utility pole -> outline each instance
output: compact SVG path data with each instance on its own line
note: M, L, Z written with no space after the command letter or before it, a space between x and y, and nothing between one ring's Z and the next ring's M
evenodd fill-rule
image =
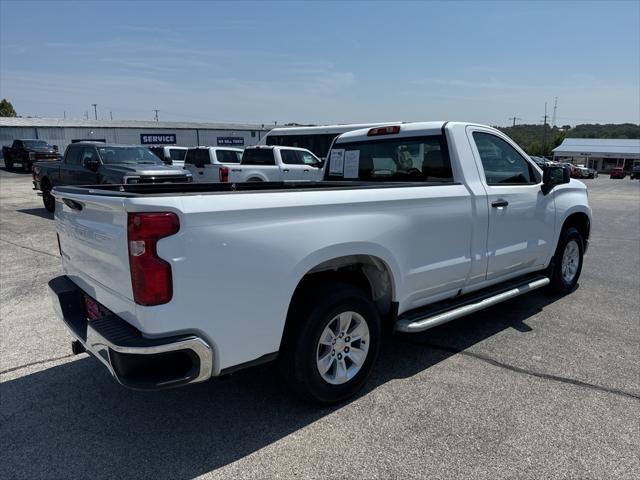
M543 143L542 147L543 155L544 156L546 152L546 131L548 115L547 114L547 102L545 102L545 112L544 116L543 133Z
M89 116L88 111L85 111L84 116L85 120L88 120Z
M97 119L97 104L93 103L92 105L94 109L94 115L96 121Z
M157 109L152 110L155 112L155 121L157 122L159 121L158 114L159 110Z
M113 121L113 118L112 111L110 111L110 120Z
M515 117L508 117L510 118L508 119L513 121L513 125L511 126L515 127L516 125L516 120L521 120L522 118L514 116Z
M64 111L63 114L64 119L66 119L66 111Z
M555 127L556 123L556 119L557 101L558 97L555 97L554 104L553 114L552 119L552 127Z

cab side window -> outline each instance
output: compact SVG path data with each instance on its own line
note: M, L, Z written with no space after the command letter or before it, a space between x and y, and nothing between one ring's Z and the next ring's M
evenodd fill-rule
M64 163L68 165L81 165L81 154L83 151L83 147L77 146L69 146L64 158Z
M303 159L298 155L298 151L290 150L284 150L283 148L280 152L283 164L294 165L299 165L303 164Z
M473 137L477 147L483 167L487 184L490 185L537 184L540 180L540 175L512 146L502 139L492 134L481 132L474 132Z
M84 164L85 166L87 161L96 160L98 159L97 154L97 153L93 147L85 147L82 152L81 161L80 159L80 164L84 166Z

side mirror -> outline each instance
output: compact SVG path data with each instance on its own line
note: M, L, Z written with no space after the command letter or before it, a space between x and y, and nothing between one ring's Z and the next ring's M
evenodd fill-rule
M98 170L100 164L98 160L92 159L85 161L85 167L90 170L94 172Z
M570 182L570 167L566 166L551 165L543 167L543 178L542 191L546 196L555 186L568 183Z
M53 145L53 150L57 152L59 149L58 145Z

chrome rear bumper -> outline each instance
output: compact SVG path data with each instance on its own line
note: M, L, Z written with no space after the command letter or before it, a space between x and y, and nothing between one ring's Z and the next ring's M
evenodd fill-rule
M85 300L85 293L65 275L54 279L49 282L54 308L58 316L84 348L104 364L117 381L127 387L138 389L157 389L174 387L204 381L211 377L213 363L213 353L211 347L201 338L195 335L180 335L163 338L147 338L138 330L116 315L109 314L95 320L88 320L86 315Z

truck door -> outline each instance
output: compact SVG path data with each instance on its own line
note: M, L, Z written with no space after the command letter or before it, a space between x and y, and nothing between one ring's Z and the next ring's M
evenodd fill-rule
M321 181L320 177L321 171L320 167L321 163L319 159L309 152L301 151L296 151L297 155L300 157L302 165L304 166L302 172L302 180L315 181Z
M291 181L296 180L298 181L303 179L304 168L308 171L308 167L304 165L302 157L298 153L300 152L295 150L281 149L280 153L282 164L281 168L282 170L282 179Z
M73 185L77 184L76 179L78 178L77 173L81 166L81 158L84 147L80 145L70 145L67 150L64 159L60 167L60 184L65 185Z
M487 280L515 275L543 267L549 255L553 254L553 243L555 223L555 205L552 193L545 196L541 190L542 177L537 168L506 140L491 132L470 126L467 131L487 195L489 207L489 226L487 244Z

